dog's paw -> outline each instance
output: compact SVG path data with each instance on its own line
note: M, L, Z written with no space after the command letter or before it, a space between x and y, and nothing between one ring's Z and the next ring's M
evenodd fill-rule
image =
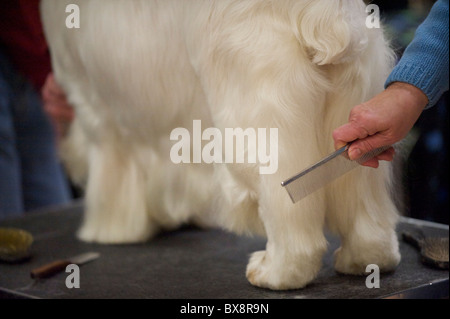
M286 290L303 288L314 279L320 267L320 264L313 267L313 269L305 269L305 265L307 267L315 263L308 263L302 266L297 263L282 262L280 259L272 260L265 251L259 251L252 254L252 255L247 266L246 275L247 278L252 285L264 288L268 288L274 290Z
M378 266L381 272L389 272L395 270L400 261L400 255L397 249L387 249L371 247L367 247L366 249L358 251L353 251L340 247L334 253L335 262L334 263L334 267L337 272L345 274L358 275L367 275L366 268L369 264L374 264Z
M154 227L150 227L139 229L132 231L128 231L119 227L115 228L99 227L101 226L95 227L95 225L89 224L84 224L78 231L76 235L79 240L86 242L104 244L129 244L145 242L151 238L157 233L157 229Z

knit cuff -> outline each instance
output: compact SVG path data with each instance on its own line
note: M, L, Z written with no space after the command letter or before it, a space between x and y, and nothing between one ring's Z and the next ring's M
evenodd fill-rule
M385 83L385 89L394 82L404 82L413 85L419 89L427 96L428 100L427 108L434 106L438 101L440 97L444 92L439 84L439 78L432 74L428 71L419 66L406 63L406 64L399 63L394 69L387 79Z

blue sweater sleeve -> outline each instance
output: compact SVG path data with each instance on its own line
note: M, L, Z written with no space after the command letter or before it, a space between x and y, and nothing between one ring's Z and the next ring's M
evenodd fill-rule
M413 85L422 90L428 98L429 102L427 108L435 105L443 93L449 89L449 0L438 0L433 6L429 14L425 20L417 29L413 40L406 49L402 57L386 81L385 88L393 82L405 82Z

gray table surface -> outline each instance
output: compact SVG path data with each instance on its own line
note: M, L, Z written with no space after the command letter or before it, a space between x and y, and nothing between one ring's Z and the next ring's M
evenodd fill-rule
M324 260L323 267L315 281L303 289L287 291L273 291L252 286L245 277L245 270L249 255L255 251L264 249L266 241L261 238L242 237L217 229L204 230L186 226L179 230L162 234L145 244L105 245L84 243L76 239L75 233L80 223L83 207L80 202L69 206L30 214L22 218L0 221L0 227L17 227L29 231L34 237L30 260L15 264L0 263L0 298L95 299L145 299L149 298L166 299L292 299L297 298L320 299L415 298L448 298L448 270L433 269L422 264L417 250L400 239L402 261L394 272L380 275L380 288L367 288L365 284L366 277L337 274L332 265L332 253L339 245L338 239L328 235L329 248ZM47 279L34 280L30 278L30 270L49 262L70 257L87 251L95 251L101 254L100 258L80 267L80 288L68 289L65 283L68 273L63 272ZM398 226L398 234L405 230L422 229L426 234L434 236L448 236L448 226L403 217Z

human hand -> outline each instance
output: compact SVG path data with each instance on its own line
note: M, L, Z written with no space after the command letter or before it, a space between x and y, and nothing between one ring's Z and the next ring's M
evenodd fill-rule
M48 75L42 90L42 95L44 106L44 111L48 114L53 125L56 133L57 141L59 141L67 134L69 126L72 121L74 117L74 111L71 105L67 101L65 93L55 80L52 72Z
M400 82L395 82L382 92L370 100L362 104L356 106L350 111L349 122L334 130L333 135L336 150L348 143L353 142L349 148L348 152L350 159L354 160L360 157L364 154L376 148L383 146L392 145L405 137L414 125L423 110L428 103L428 99L424 93L419 89L409 84ZM392 161L395 152L392 147L381 154L362 165L377 168L380 160Z

